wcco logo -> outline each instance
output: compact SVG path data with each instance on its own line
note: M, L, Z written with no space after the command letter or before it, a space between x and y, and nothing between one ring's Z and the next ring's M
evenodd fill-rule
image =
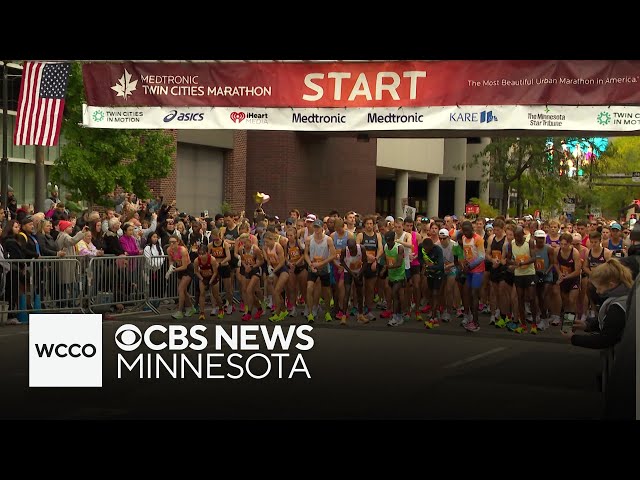
M93 314L31 314L29 318L29 387L102 387L102 316Z

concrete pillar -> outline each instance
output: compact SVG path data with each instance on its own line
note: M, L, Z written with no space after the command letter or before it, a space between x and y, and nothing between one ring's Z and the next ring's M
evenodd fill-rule
M490 199L489 190L489 183L484 181L484 179L483 179L480 184L480 198L483 202L488 204Z
M401 170L396 170L396 177L395 200L395 217L402 216L404 208L403 199L408 199L409 177L409 172Z
M427 216L430 218L437 217L439 208L439 185L440 175L434 174L429 174L427 181Z
M444 159L445 165L455 165L461 167L458 169L454 169L455 181L454 206L454 212L445 212L454 214L460 217L464 214L466 199L466 138L449 138L444 140Z

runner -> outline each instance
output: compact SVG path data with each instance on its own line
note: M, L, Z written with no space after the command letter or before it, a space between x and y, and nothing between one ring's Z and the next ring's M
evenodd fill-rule
M404 250L400 244L396 242L396 233L392 231L388 231L385 236L386 243L384 246L385 264L384 268L388 270L388 280L392 291L393 315L387 324L389 326L401 326L404 322L404 318L402 314L402 300L403 292L406 282L406 277L404 259Z
M458 293L460 300L460 306L457 312L457 317L462 319L461 322L461 326L465 326L469 320L466 312L469 307L465 293L466 275L463 270L464 264L464 251L462 246L463 238L463 232L458 229L456 240L452 248L456 273L456 281ZM428 282L422 282L425 284Z
M309 323L313 323L319 312L317 297L314 294L314 288L317 288L316 282L319 278L321 285L321 291L325 306L329 307L331 298L329 264L336 256L332 238L323 233L323 224L322 220L317 220L313 222L313 228L314 232L312 236L308 238L305 248L305 259L309 267L307 286L307 304L311 303L311 310L307 317ZM325 321L329 322L333 320L331 313L328 309L325 314Z
M286 252L287 260L287 264L289 272L287 302L292 303L289 315L294 318L297 314L296 300L299 292L303 299L306 294L307 270L304 258L304 253L299 244L296 229L291 227L286 231L288 242Z
M342 322L343 318L348 315L348 309L345 303L345 294L344 269L341 264L341 258L346 248L348 239L355 236L349 234L345 227L344 221L340 218L335 218L331 217L333 220L333 226L336 230L331 234L336 252L336 258L331 266L331 270L335 285L333 295L335 300L336 318ZM348 296L347 301L348 304Z
M478 317L479 298L485 267L485 254L484 241L482 237L473 231L473 224L469 221L462 222L462 245L465 257L463 261L463 271L466 275L465 288L465 293L472 316L472 320L465 325L465 329L472 332L478 331L480 328Z
M404 231L404 218L399 217L394 220L393 229L395 236L395 242L399 244L403 247L404 252L403 259L404 257L405 275L408 281L410 277L410 267L411 255L413 246L410 234ZM409 319L411 312L411 290L409 287L408 291L403 292L402 297L404 303L401 307L402 311L405 312L405 320Z
M175 319L181 319L185 316L190 318L196 311L188 291L189 286L192 280L192 276L194 269L190 259L188 250L181 238L175 237L169 238L169 247L167 253L169 257L169 268L166 275L167 280L174 272L177 277L179 302L178 300L178 311L171 315ZM188 308L183 315L183 308Z
M607 248L602 247L601 233L596 230L589 235L590 239L591 248L588 253L587 258L583 266L583 269L587 276L582 281L581 288L584 289L588 305L588 311L584 318L591 318L596 317L597 307L593 302L593 295L589 295L589 292L594 289L590 279L592 270L599 265L605 263L613 256L613 252Z
M383 247L381 235L374 231L374 219L371 215L365 218L364 227L364 231L358 234L356 238L357 243L364 247L366 256L366 261L364 273L365 285L365 303L368 309L367 317L369 321L376 320L373 311L375 304L373 300L374 296L374 289L377 277L377 268L378 260L383 254Z
M404 231L410 236L412 248L405 248L405 266L407 269L407 289L406 294L410 308L410 312L415 311L416 320L422 321L422 316L420 310L422 298L421 291L421 269L418 254L419 246L422 242L421 236L415 231L413 219L409 217L404 219Z
M560 241L560 248L558 252L555 268L558 270L559 276L557 283L560 287L562 300L563 314L566 319L568 313L575 315L577 306L577 301L579 292L580 276L582 268L579 251L574 248L572 244L573 238L571 234L562 234ZM553 320L552 325L559 325L562 322Z
M268 280L272 285L273 296L275 304L275 313L268 319L273 322L279 322L285 319L289 313L283 299L283 293L289 278L288 268L285 259L285 251L276 234L270 231L266 233L265 246L263 249L263 254L267 261Z
M208 253L214 257L218 265L217 273L222 282L223 287L226 299L226 304L221 308L217 305L212 308L211 315L216 316L222 319L225 313L230 316L233 312L233 303L232 294L233 290L230 264L232 259L230 246L221 236L221 231L215 227L211 231L210 242L208 245ZM213 295L219 295L220 285L217 283L212 285L212 291Z
M444 312L441 319L445 323L451 321L451 315L456 315L456 306L459 305L456 294L457 291L456 282L457 269L455 265L454 254L454 243L449 236L449 230L443 227L439 232L440 246L443 252L444 266L444 280L440 292L440 296L444 308ZM451 314L448 311L451 310Z
M627 256L627 249L624 244L624 240L621 234L622 228L619 223L613 223L610 228L611 236L606 245L608 250L610 250L615 258L620 259Z
M576 232L580 234L582 238L581 244L588 248L590 247L589 242L587 227L588 227L586 220L579 220L576 224ZM567 226L568 233L573 233L573 231L569 231L569 223ZM594 225L597 226L597 223Z
M574 233L572 236L572 242L573 246L579 253L582 267L580 277L580 285L577 302L576 301L577 318L584 319L586 318L586 311L588 307L587 289L588 283L588 276L584 269L584 268L587 263L587 257L589 252L589 248L582 246L582 238L580 234ZM598 229L592 231L597 231Z
M218 262L215 257L208 253L206 245L203 244L198 247L198 256L194 262L194 270L195 276L199 281L199 320L205 320L206 291L210 289L211 293L211 304L216 306L213 311L220 312L219 318L223 318L224 313L222 300L219 293L219 282L220 278L218 270L219 266Z
M542 230L538 230L534 232L534 238L535 244L533 252L535 260L535 267L537 279L536 291L538 303L539 318L535 319L537 329L541 331L548 329L549 325L547 312L551 313L548 300L551 298L551 292L554 283L553 272L556 256L554 248L546 244L547 234Z
M351 235L355 236L356 234L356 216L354 211L349 211L345 216L345 228Z
M237 241L238 253L241 259L240 264L245 279L242 290L244 305L244 314L241 320L246 321L251 320L253 308L257 303L259 305L253 318L258 319L261 317L263 310L260 306L260 297L256 295L256 290L259 290L260 280L262 273L262 267L264 263L264 258L262 252L255 241L253 241L249 233L245 231L240 234ZM243 225L242 231L249 225Z
M533 317L537 319L536 302L536 288L537 282L535 266L534 265L536 256L532 255L533 245L525 241L524 227L518 226L514 232L514 239L511 243L511 251L507 257L509 264L515 266L514 275L514 281L518 298L518 309L519 325L514 327L514 322L507 326L512 331L516 333L525 333L527 329L525 313L525 301L528 300L532 311ZM530 333L537 334L537 326L534 322L531 327Z
M500 284L503 280L505 267L502 264L502 254L506 236L504 229L505 224L502 219L496 219L493 224L493 233L487 240L487 244L486 257L489 259L487 264L491 286L489 288L489 308L491 315L489 325L495 325L501 318L501 311L499 303L499 290L502 296L505 292L499 289Z
M421 265L421 269L426 278L432 308L425 323L426 328L431 329L439 326L442 314L442 298L440 294L445 270L444 258L442 249L439 245L435 245L430 238L425 238L422 242L418 257Z
M347 247L341 252L340 263L344 269L345 299L346 303L350 297L352 283L354 284L356 293L356 301L354 306L357 310L357 322L364 324L370 322L364 314L364 307L363 254L361 245L357 244L354 237L350 237L347 241ZM341 325L346 325L348 317L346 314L341 320ZM344 305L344 311L346 312L348 306Z
M517 294L514 284L515 278L514 273L515 267L507 265L507 260L512 253L512 241L516 238L514 234L516 227L512 222L505 224L505 240L503 246L502 257L501 261L502 267L502 279L500 283L499 307L501 311L501 318L497 320L495 324L496 328L504 328L513 323L514 312L518 309ZM515 323L515 327L519 326Z

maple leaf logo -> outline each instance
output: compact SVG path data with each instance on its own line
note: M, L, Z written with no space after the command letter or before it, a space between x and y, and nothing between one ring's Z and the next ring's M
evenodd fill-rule
M133 92L136 88L138 80L131 80L132 75L125 69L123 76L119 80L116 85L112 86L111 89L117 92L117 97L120 96L127 100L127 97L133 94Z

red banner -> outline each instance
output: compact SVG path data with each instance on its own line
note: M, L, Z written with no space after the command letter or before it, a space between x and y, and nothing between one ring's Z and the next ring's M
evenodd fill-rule
M365 107L412 107L470 105L640 105L640 61L633 60L609 61L472 61L327 62L223 62L201 63L89 63L82 66L88 104L94 106L194 106L298 108Z
M473 214L479 214L480 212L480 206L476 204L466 204L465 207L465 213L466 215Z

